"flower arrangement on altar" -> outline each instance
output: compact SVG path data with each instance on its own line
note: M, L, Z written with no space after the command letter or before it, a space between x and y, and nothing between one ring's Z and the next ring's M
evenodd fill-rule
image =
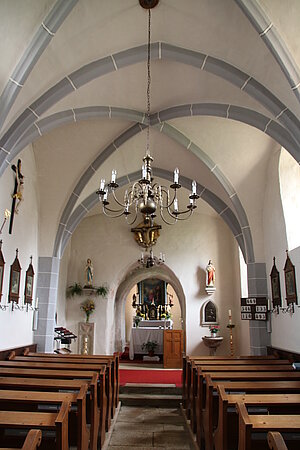
M161 316L162 319L167 319L165 320L170 319L172 318L172 315L168 312L164 313L162 313Z
M145 314L144 314L140 312L136 314L137 315L133 317L135 318L133 318L135 326L138 327L141 320L145 319Z
M215 334L217 334L219 332L220 328L220 326L218 325L211 325L210 324L209 329L212 335Z
M95 308L95 304L93 300L86 300L85 302L81 304L80 309L84 311L86 315L86 322L89 322L89 316L94 312Z

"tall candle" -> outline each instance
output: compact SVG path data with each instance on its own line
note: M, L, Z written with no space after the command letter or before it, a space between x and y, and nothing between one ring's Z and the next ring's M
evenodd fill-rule
M38 308L38 304L39 300L37 296L36 301L35 309L36 308L37 309Z
M231 326L232 322L232 315L231 310L230 308L228 312L229 314L229 323Z

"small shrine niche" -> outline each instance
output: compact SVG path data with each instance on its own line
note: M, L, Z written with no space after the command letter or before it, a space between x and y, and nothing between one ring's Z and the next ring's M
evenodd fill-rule
M10 274L9 293L8 298L8 302L14 302L18 303L19 299L20 282L21 274L21 268L20 263L18 257L18 249L16 249L16 256L14 261L12 265L11 264Z
M207 326L215 324L217 324L217 310L216 306L212 300L207 300L203 305L201 311L201 325L203 326Z
M33 296L33 288L34 274L34 270L32 264L32 255L30 258L30 263L28 268L26 272L25 284L24 297L25 304L32 304Z

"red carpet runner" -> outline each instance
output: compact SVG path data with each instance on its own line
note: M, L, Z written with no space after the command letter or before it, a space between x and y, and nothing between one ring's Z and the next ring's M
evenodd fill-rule
M155 384L174 384L178 387L182 387L182 370L144 370L124 369L120 369L120 385L123 386L127 383L139 383L146 384L144 383Z

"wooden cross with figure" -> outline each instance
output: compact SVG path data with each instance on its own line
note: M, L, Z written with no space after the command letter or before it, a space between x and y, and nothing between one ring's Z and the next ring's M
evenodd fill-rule
M17 166L16 165L12 165L12 169L15 173L15 180L14 189L12 197L12 203L10 221L9 230L9 234L12 234L12 230L14 218L14 213L18 214L19 210L18 209L22 200L23 200L24 177L21 171L21 161L22 160L18 159Z

